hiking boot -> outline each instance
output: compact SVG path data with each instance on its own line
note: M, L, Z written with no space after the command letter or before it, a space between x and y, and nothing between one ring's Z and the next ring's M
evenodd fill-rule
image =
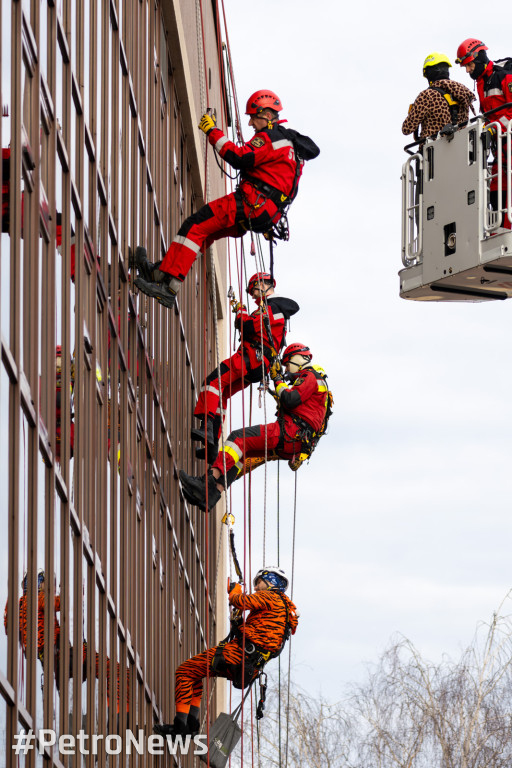
M188 720L186 724L181 720L176 717L171 725L166 723L160 724L154 724L153 729L156 733L165 737L169 736L173 738L177 736L185 736L189 733L188 726Z
M128 251L128 261L129 267L137 269L140 276L149 282L161 282L165 274L158 269L162 261L155 263L149 262L147 256L147 252L145 248L141 246L137 246L134 252L129 246ZM158 275L154 273L158 273L162 276L159 281Z
M197 459L202 460L207 456L207 460L209 465L213 463L217 457L219 451L218 442L216 440L214 444L208 443L207 446L207 452L204 447L196 449L195 454Z
M188 475L184 470L180 470L179 477L182 487L183 494L186 500L191 504L196 506L203 511L206 511L206 485L205 476L197 477ZM221 493L217 487L217 482L212 474L208 473L208 510L212 509L221 497Z
M206 418L206 435L205 432L205 421L203 418L201 421L201 426L197 428L192 428L190 433L191 435L191 439L197 441L208 444L214 445L217 441L214 435L213 426L213 422L211 418Z
M192 736L194 736L198 734L200 730L200 724L199 720L195 717L189 714L188 717L186 727L186 732Z
M206 420L206 434L205 431L205 420L202 418L200 427L191 429L191 439L203 443L207 449L207 456L209 464L213 463L218 453L218 441L214 435L213 421L210 416ZM196 449L196 457L204 459L205 455L204 449L197 449L200 451L202 450L202 456Z
M168 308L172 308L175 303L177 294L164 282L159 282L149 281L139 277L134 280L134 284L138 287L141 292L153 298L157 299L159 303Z

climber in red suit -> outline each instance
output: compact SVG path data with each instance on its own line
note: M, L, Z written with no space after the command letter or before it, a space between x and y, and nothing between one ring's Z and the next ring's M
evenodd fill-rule
M273 91L263 90L255 93L248 99L246 112L250 117L249 124L255 131L254 138L240 146L234 145L216 125L214 117L205 113L199 124L200 129L206 134L210 143L225 161L240 172L240 182L235 192L208 203L184 221L162 261L154 264L148 261L145 249L138 247L129 263L139 269L139 277L134 281L139 290L156 299L163 305L170 308L174 305L177 293L199 252L209 247L215 240L226 237L242 237L248 229L258 233L268 233L279 220L283 212L294 199L305 160L312 159L319 154L319 149L311 139L281 125L278 116L283 107L279 98Z

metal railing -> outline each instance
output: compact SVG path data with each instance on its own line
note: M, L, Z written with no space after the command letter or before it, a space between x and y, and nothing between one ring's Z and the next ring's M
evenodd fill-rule
M512 124L510 120L505 131L501 122L497 120L483 126L481 136L493 137L486 142L485 150L487 154L484 176L486 199L483 228L486 235L496 233L505 223L505 216L512 224L512 195L511 182L512 178L511 151L511 135ZM492 192L496 192L496 200L493 208ZM489 152L492 152L493 160L489 162ZM504 186L506 190L505 201L503 200ZM495 185L494 191L490 188Z
M423 174L423 157L421 153L416 153L407 159L402 168L402 261L405 267L409 267L421 263L422 249L422 227L423 223L421 182Z
M499 120L484 124L482 116L472 119L471 123L479 122L480 126L479 137L482 142L484 155L483 186L484 197L479 206L482 225L483 236L487 237L498 232L504 225L507 219L512 224L512 121L509 121L506 130ZM409 156L402 167L402 263L406 268L421 264L423 256L423 181L424 161L422 151Z

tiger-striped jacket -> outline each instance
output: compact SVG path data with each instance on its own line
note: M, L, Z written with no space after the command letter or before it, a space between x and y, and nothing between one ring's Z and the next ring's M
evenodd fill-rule
M242 611L250 611L245 621L245 637L259 647L273 652L281 650L286 629L287 613L288 611L288 624L290 628L291 634L295 634L298 624L297 608L286 594L270 590L265 590L243 595L241 584L236 584L234 588L229 595L229 603Z

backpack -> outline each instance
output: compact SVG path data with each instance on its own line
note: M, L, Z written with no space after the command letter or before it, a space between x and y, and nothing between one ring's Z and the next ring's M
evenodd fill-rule
M506 71L512 71L512 57L505 57L505 58L494 61L494 65L499 67Z
M301 159L305 161L315 159L320 154L320 150L314 141L310 137L300 134L298 131L280 126L281 130L293 144L296 155Z

